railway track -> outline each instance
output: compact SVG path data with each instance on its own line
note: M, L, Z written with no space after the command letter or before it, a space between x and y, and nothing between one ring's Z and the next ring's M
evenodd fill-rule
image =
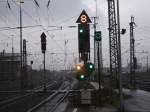
M27 111L28 112L42 112L40 111L49 112L54 112L57 107L65 100L69 93L70 92L65 91L67 92L60 92L58 91L54 93L50 96L35 106Z
M57 107L68 97L70 89L71 89L70 83L68 83L64 81L63 85L62 83L58 90L54 90L53 92L55 92L48 97L42 101L38 104L28 110L27 112L42 112L40 111L49 112L54 112Z
M6 100L1 101L0 104L0 112L25 112L30 108L34 106L39 102L40 102L44 99L46 98L53 93L55 93L50 91L53 90L54 90L59 87L61 83L59 82L55 82L51 84L49 84L46 86L47 90L50 90L47 92L43 92L43 86L30 90L22 91L21 90L22 94L17 96L16 96L12 98L10 98ZM17 91L18 93L20 92L18 91Z
M22 95L24 94L19 91L0 91L0 102L4 101L17 97L21 95Z
M40 87L37 87L33 89L21 91L0 91L0 94L8 94L7 98L6 95L4 99L7 99L5 100L1 100L0 102L0 106L10 102L12 102L16 100L18 100L27 96L31 94L31 92L35 92L42 91L43 90L43 86L38 86ZM57 83L55 82L51 84L49 82L46 87L48 89L53 89L55 85L56 87ZM11 96L9 96L9 94L14 94Z
M36 87L32 89L27 90L23 90L11 91L0 91L0 104L1 106L4 102L8 102L22 97L23 96L24 96L29 93L33 92L42 91L43 87L43 85ZM52 83L47 83L47 88L49 89L53 89L55 85L56 87L57 83L55 81L54 83L50 84Z
M135 77L136 79L136 85L137 89L145 90L146 91L150 92L150 77L149 73L136 73ZM123 79L123 83L124 87L127 87L128 89L130 82L130 77L129 79L130 75L129 74L125 74L123 77L124 81Z

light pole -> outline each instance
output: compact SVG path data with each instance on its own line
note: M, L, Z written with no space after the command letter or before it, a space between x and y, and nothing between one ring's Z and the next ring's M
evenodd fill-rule
M123 112L123 100L122 87L122 68L121 55L121 45L120 32L120 18L119 5L119 0L117 0L117 21L118 25L117 23L118 29L118 68L119 82L119 91L120 105L120 112Z
M12 43L12 61L11 65L12 69L12 79L13 81L14 73L14 52L13 41L14 35L10 35L13 37L11 37Z
M149 59L147 54L147 74L149 71Z
M14 43L14 35L11 35L12 47L12 57L14 53L14 45L13 47Z
M31 59L30 63L31 67L30 78L31 84L31 88L33 88L33 79L32 74L33 76L32 72L32 68L33 62Z
M95 0L95 10L96 14L94 18L93 16L94 22L94 32L96 32L96 25L97 13L97 0ZM94 64L96 64L96 49L95 51L96 47L95 40L94 38Z
M25 3L21 0L19 0L20 14L20 72L21 76L20 74L21 78L21 90L23 88L23 84L22 73L22 5L20 4Z

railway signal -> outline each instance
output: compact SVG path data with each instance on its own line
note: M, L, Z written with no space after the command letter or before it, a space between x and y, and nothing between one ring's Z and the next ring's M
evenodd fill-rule
M81 81L86 80L86 75L85 70L83 65L79 64L78 65L77 64L75 68L76 70L76 78Z
M41 49L43 54L43 58L44 72L44 86L43 84L44 88L44 91L46 91L46 75L45 62L45 58L46 44L46 36L44 32L41 34Z
M86 77L82 74L80 74L80 79L84 79Z
M89 62L83 65L78 65L80 64L76 65L75 70L76 68L76 78L80 81L86 80L90 77L92 73L95 69L95 67L93 63Z
M46 36L44 32L41 34L41 47L42 53L45 53L46 49Z
M78 24L78 34L79 48L79 52L81 53L85 52L89 52L90 50L90 42L89 33L90 29L89 28L89 24Z
M81 24L77 27L79 27L79 34L83 34L85 29L83 28L85 27L81 26Z
M82 73L78 73L77 75L77 79L80 81L86 80L86 75Z
M101 31L96 31L94 35L95 42L96 41L101 41Z
M93 63L89 62L85 64L86 70L88 74L91 74L95 69L95 65Z
M91 23L91 21L85 10L83 10L77 20L76 23L78 23L78 42L79 54L79 58L85 62L87 62L88 59L89 61L90 53L90 27L89 23Z
M82 69L81 65L76 65L76 70L79 71Z

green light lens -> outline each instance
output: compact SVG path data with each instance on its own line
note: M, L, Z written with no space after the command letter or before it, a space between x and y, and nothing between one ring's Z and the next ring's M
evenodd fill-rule
M80 76L80 79L84 79L85 77L82 73Z
M89 65L89 68L92 69L93 69L93 65Z
M78 30L81 32L79 33L83 33L83 29Z
M87 63L85 66L87 71L91 73L92 72L93 72L95 68L94 64L90 63Z

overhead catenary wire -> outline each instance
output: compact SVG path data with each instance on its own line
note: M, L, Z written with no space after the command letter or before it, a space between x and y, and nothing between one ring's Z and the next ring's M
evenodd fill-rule
M1 19L6 25L6 26L10 26L7 22L8 19L6 15L5 17L4 13L2 16L2 13L0 17ZM18 35L17 32L11 32L14 33L17 35ZM3 15L5 19L2 18ZM12 13L12 15L13 15L13 14ZM8 35L8 34L7 33L7 35Z
M27 15L28 18L30 18L31 20L33 20L33 23L35 19L33 17L30 13L27 12L23 7L23 11L25 13L25 15ZM73 19L78 16L75 16L70 18L70 17L64 20L64 21L60 21L61 22L61 24L64 24L72 19ZM45 29L45 28L42 28L42 27L45 27L43 25L41 26L41 30L35 31L36 32L40 31L41 32L43 30L45 32L45 31L50 33L49 31L46 30L50 30L48 29L47 28ZM62 27L60 29L59 28L58 29L56 28L56 29L52 29L54 31L54 30L61 30L64 29L65 27ZM51 35L48 34L48 37L51 37ZM15 29L15 28L8 28L8 29ZM56 44L56 47L58 45L60 46L60 44ZM33 0L27 0L27 1L33 1ZM40 7L41 8L41 5L38 3ZM15 0L12 0L13 2L15 2ZM49 8L50 8L50 5L49 5ZM39 9L39 10L42 10L42 9ZM32 35L32 33L29 32ZM38 0L36 0L38 2ZM11 0L8 0L11 1ZM57 43L57 40L56 40ZM14 30L13 31L14 32ZM53 38L55 40L55 39ZM25 0L26 1L26 0ZM18 5L17 5L18 6ZM27 13L26 12L27 12ZM19 27L18 27L19 28ZM16 28L17 29L17 28ZM51 29L50 29L51 30ZM16 30L15 31L16 31ZM34 31L33 31L34 32ZM25 33L24 33L25 34ZM62 46L61 46L62 47Z
M41 10L41 9L38 2L36 1L38 0L33 0L35 4L36 8L35 6L36 10L37 16L39 19L40 24L42 25L41 17L40 17L40 12ZM44 17L44 16L44 13L42 13L41 14L43 14L43 16L42 17ZM45 20L43 21L46 21L46 17ZM44 19L44 18L43 18L43 19Z
M45 32L56 44L62 51L63 49L64 48L60 46L60 44L56 43L58 42L54 40L56 39L54 39L50 36L49 31L53 31L58 29L50 30L46 30L42 25L41 27ZM40 23L41 23L40 16L38 12L37 11L38 14ZM60 30L62 30L62 27L60 27Z
M42 26L40 26L42 30L44 30L47 35L52 39L61 50L63 50L61 46L52 38L47 30ZM39 19L40 24L42 24L40 17L40 15L38 11L36 11L37 13L37 15Z
M34 19L23 7L22 10L32 21L34 21L37 25L37 21L35 20ZM17 3L13 0L12 0L15 5L19 8L19 4L18 6Z
M48 26L50 22L49 18L50 19L51 16L51 20L54 24L55 20L52 12L50 9L50 6L51 0L48 0L47 5L47 10L48 22Z
M28 17L34 21L33 17L29 14L23 9L22 9L27 16L30 16ZM13 14L12 9L11 11L10 9L11 13L15 19L16 20L17 19L15 15L14 17L14 12ZM16 3L16 1L12 0L11 1L18 7L19 7ZM16 29L14 28L10 28L10 29ZM18 34L16 33L16 35L20 35ZM9 28L7 29L5 30L8 30ZM9 2L10 2L10 1L9 0ZM14 31L13 32L14 34Z
M40 7L38 2L36 1L38 0L33 0L38 8L39 7Z
M51 0L48 0L47 5L47 9L49 7Z
M11 30L19 29L21 27L0 27L0 31ZM24 26L21 28L28 28L41 27L41 25L35 25L31 26Z
M8 0L7 1L7 5L9 9L11 9L10 4L8 1Z
M150 37L147 36L142 33L144 32L140 32L135 35L139 36L140 34L140 37L144 37L146 38L142 38L140 39L135 41L141 41L150 39Z

